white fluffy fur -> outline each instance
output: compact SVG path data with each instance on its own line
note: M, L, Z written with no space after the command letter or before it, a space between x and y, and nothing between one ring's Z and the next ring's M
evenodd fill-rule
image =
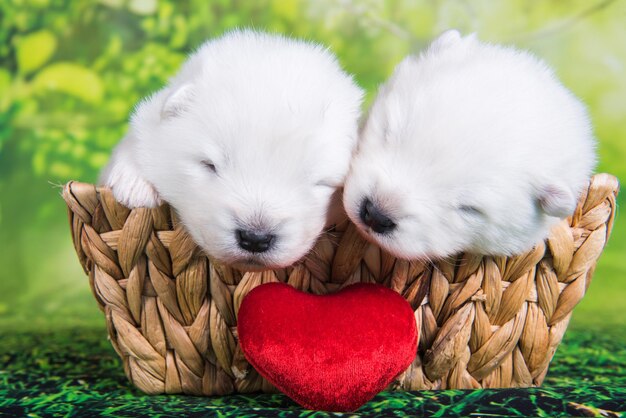
M506 255L522 252L547 236L550 226L559 218L572 214L579 195L595 165L594 149L595 143L586 109L558 80L546 64L528 53L511 48L479 42L474 35L463 37L455 30L442 34L421 56L410 56L399 64L391 78L381 88L362 131L358 149L345 185L344 202L348 215L368 237L396 256L407 259L440 257L461 251L485 254ZM375 233L359 219L359 208L365 196L396 223L396 229L386 234Z
M235 31L204 44L190 57L167 87L140 103L132 117L128 134L116 148L109 164L102 174L101 182L111 187L116 198L130 207L155 206L163 199L174 207L193 238L212 256L222 261L248 268L271 268L289 265L302 257L311 247L323 229L333 194L343 183L357 139L357 128L362 92L342 69L329 51L316 44L250 31ZM250 253L239 248L235 235L236 228L264 229L276 234L275 245L265 253ZM208 163L214 164L217 172L212 172Z

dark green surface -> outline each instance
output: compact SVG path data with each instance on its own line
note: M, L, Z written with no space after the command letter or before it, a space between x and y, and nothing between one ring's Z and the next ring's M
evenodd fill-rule
M0 360L0 416L91 416L100 415L113 417L186 415L191 416L327 416L331 415L302 410L285 396L261 394L206 398L182 396L146 396L131 387L124 376L120 362L106 339L105 330L90 328L78 328L70 330L28 332L5 329L1 331ZM598 330L571 330L558 351L543 388L465 391L455 390L406 393L383 393L357 411L357 415L368 416L531 416L566 416L611 414L626 411L626 351L624 339Z

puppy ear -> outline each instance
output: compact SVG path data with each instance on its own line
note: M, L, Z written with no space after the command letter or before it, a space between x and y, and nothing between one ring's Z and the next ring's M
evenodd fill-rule
M132 144L132 137L127 136L118 145L114 150L111 158L109 162L102 172L98 183L104 185L112 189L113 194L116 200L130 208L145 207L156 207L160 205L161 201L154 187L147 181L143 177L132 156L133 149Z
M561 218L565 218L573 213L576 207L576 199L572 192L569 188L556 184L550 184L545 186L541 189L537 198L540 207L547 215Z
M461 35L459 31L455 29L451 29L444 32L435 39L431 44L430 48L436 50L441 50L446 48L456 43L461 40Z
M161 118L166 119L178 116L184 112L189 106L193 98L193 84L185 84L180 87L171 93L169 95L165 100L161 113Z

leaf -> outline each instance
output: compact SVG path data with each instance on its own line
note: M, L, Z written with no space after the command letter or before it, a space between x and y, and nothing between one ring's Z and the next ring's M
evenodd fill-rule
M57 44L57 40L54 34L48 30L44 29L36 32L31 33L20 38L16 43L16 56L18 67L20 72L25 74L30 73L39 68L47 62L56 50Z
M34 90L38 92L49 90L62 92L81 99L92 104L101 103L104 92L103 82L97 73L89 69L74 63L65 62L63 63L56 63L48 66L38 73L33 82Z
M0 97L0 114L5 113L11 104L13 100L13 94L9 91L12 81L11 73L7 70L3 68L0 68L0 91L4 93ZM3 121L5 118L0 115L0 121Z
M156 0L131 0L128 6L130 11L136 14L141 15L150 15L155 13L157 8L157 4Z
M11 83L11 73L7 70L3 68L0 68L0 91L6 91L10 85Z
M297 0L272 0L271 7L272 11L275 15L283 18L290 21L294 21L297 17L299 4Z

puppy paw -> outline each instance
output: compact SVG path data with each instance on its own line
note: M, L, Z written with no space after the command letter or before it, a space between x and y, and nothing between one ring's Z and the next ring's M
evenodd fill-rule
M111 189L116 200L129 208L147 207L150 208L158 207L162 203L155 189L147 182L139 177L127 175L123 177L118 177L106 184Z
M103 172L100 179L100 184L111 188L115 199L127 207L131 208L146 207L151 208L159 206L162 203L157 192L153 186L141 176L140 171L132 161L128 153L126 144L121 144L114 152L110 162Z

